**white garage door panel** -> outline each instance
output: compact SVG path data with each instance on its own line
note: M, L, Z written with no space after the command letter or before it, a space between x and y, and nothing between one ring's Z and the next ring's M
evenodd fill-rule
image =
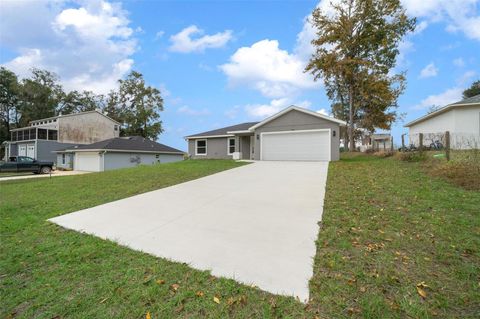
M96 172L101 171L100 163L101 161L100 155L96 152L84 152L86 153L77 152L75 155L75 165L74 169L76 170L83 171L87 171Z
M312 131L279 132L262 133L261 152L262 160L287 160L310 161L330 161L330 132L322 130L318 131L311 130Z

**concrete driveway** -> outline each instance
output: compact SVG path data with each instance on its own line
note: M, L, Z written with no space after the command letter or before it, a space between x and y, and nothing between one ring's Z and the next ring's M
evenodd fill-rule
M194 268L211 271L213 275L230 278L273 293L296 296L303 301L309 297L308 283L313 271L313 258L316 252L315 243L322 214L328 166L327 162L257 162L181 184L53 218L49 220L66 228L89 233L156 256L190 264Z

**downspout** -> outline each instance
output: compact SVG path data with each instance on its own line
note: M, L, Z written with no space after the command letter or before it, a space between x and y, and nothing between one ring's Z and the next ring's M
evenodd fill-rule
M102 171L105 171L105 155L107 152L107 150L104 150L102 154Z

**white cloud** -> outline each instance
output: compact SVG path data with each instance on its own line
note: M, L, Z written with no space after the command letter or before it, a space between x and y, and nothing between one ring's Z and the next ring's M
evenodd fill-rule
M432 106L444 106L451 103L461 100L463 89L458 87L448 89L440 94L435 95L431 95L424 99L417 105L413 108L418 109L423 109L428 108Z
M136 51L136 41L133 37L134 32L127 17L127 12L123 10L120 4L114 4L104 1L90 1L77 8L65 8L62 0L50 3L42 1L25 1L9 2L1 1L0 6L0 27L2 31L0 35L0 41L13 51L18 52L18 56L3 64L23 77L29 76L29 69L33 67L46 69L57 73L60 77L64 86L68 90L90 90L100 93L106 93L117 86L117 80L130 71L134 62L131 56Z
M283 109L291 105L294 105L305 108L309 108L311 105L311 101L300 101L293 104L291 98L281 98L279 99L274 99L268 104L247 104L244 108L248 115L253 118L265 118L277 113Z
M210 111L209 110L205 108L198 110L185 105L185 106L180 107L177 111L179 113L184 114L190 116L200 116L209 115L210 113Z
M401 0L409 15L426 19L432 22L443 22L447 23L447 31L454 32L461 31L468 37L472 39L480 40L480 16L477 7L479 3L479 0L424 0L420 1L416 0Z
M428 26L428 22L424 20L417 23L416 27L414 31L414 34L419 34L423 32Z
M292 96L300 90L306 89L310 89L320 86L313 81L313 77L309 74L304 73L305 62L296 55L280 49L278 41L266 39L255 43L249 47L243 47L239 49L230 57L230 61L226 64L220 66L221 70L226 74L231 85L237 85L241 84L246 85L260 92L264 96L272 98L279 98L287 96Z
M165 33L165 31L158 31L155 35L155 40L157 40L163 37Z
M169 48L170 51L183 53L198 52L202 52L206 49L211 48L220 48L226 45L232 38L232 31L228 30L211 35L203 35L205 32L194 25L191 25L178 33L169 37L172 44ZM194 35L200 36L202 37L193 38Z
M464 86L468 85L472 78L476 76L477 74L477 72L470 70L471 71L466 71L461 77L457 79L457 82L459 86Z
M465 65L465 63L463 59L461 58L457 58L453 60L453 64L458 67L464 67Z
M433 77L437 76L438 72L438 69L433 62L423 68L420 73L420 78L426 78Z
M317 113L327 116L331 116L331 114L324 108L321 109L316 111Z

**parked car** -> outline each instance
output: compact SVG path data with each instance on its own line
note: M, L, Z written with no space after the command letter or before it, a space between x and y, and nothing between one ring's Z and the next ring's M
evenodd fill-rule
M0 172L10 172L14 173L25 172L31 172L37 174L41 173L44 174L48 174L52 171L54 164L53 162L45 161L39 161L27 156L15 156L13 157L9 157L8 161L0 164Z

